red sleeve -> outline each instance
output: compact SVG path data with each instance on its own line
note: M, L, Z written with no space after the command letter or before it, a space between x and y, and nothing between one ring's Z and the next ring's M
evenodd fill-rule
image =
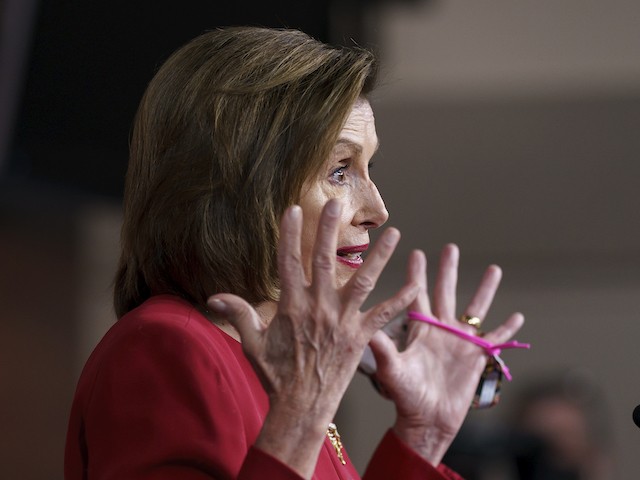
M278 460L257 448L251 447L242 467L238 480L272 479L283 480L302 480L304 479L287 466Z
M136 326L114 336L96 352L96 358L81 379L72 410L65 463L65 479L70 480L141 480L264 479L301 480L298 475L274 458L251 446L261 427L264 413L251 396L256 393L226 373L234 369L227 364L238 359L212 350L212 345L203 340L201 335L176 322L156 322ZM236 370L236 377L243 376Z
M458 474L442 464L435 468L400 440L392 430L388 430L375 452L363 476L363 480L387 480L391 478L396 478L406 480L464 480Z

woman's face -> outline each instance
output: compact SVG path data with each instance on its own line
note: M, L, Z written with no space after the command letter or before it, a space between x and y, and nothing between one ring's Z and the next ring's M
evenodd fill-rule
M311 257L317 229L323 207L329 199L340 199L342 204L342 214L338 236L338 249L336 253L336 278L337 286L343 286L363 263L362 254L369 246L369 230L381 226L388 218L388 213L378 190L369 175L371 160L377 149L378 143L373 112L367 100L359 99L353 106L344 126L332 151L321 170L318 177L305 183L299 203L303 211L302 254L307 279L311 280Z

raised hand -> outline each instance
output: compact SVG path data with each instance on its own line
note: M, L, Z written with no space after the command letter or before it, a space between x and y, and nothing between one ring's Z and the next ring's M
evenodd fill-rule
M256 445L289 465L304 476L310 478L327 428L354 374L363 351L375 332L415 300L420 287L412 278L396 295L364 312L360 310L399 241L399 232L394 229L386 230L368 256L364 264L341 289L336 288L335 274L338 224L341 212L341 203L332 199L323 209L312 257L312 281L306 280L300 245L302 222L302 209L294 206L285 212L281 224L278 258L281 287L281 292L275 315L265 322L253 307L237 296L226 294L215 295L208 302L211 309L227 318L239 332L245 353L252 363L270 399L270 410Z
M487 357L481 348L439 328L419 322L409 322L405 349L399 351L394 343L381 331L372 338L371 346L377 363L376 377L386 394L395 403L397 415L394 430L403 440L434 465L438 464L458 431L467 413L480 377L486 363ZM419 284L419 292L415 302L408 308L429 316L433 316L443 323L474 333L474 328L459 321L456 312L456 290L459 252L455 245L447 245L443 250L432 303L428 295L426 275L426 258L421 251L412 252L408 269L408 282ZM496 266L490 266L485 273L474 296L462 313L482 319L486 316L501 279L501 270ZM515 313L496 329L486 334L484 338L491 343L502 343L511 338L523 325L524 319L521 314Z

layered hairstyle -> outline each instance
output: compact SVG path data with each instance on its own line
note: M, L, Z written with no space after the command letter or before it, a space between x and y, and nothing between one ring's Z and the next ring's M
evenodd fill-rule
M253 304L278 298L277 246L280 217L286 208L298 200L304 183L316 175L332 149L354 102L372 90L377 70L374 54L364 49L329 46L295 30L237 27L206 32L176 51L159 70L147 88L135 117L125 189L120 261L115 281L114 304L119 318L154 294L170 293L180 296L201 307L209 296L221 292L235 293Z

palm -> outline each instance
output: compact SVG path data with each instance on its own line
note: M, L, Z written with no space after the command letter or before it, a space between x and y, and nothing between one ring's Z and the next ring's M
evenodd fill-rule
M394 401L397 413L396 429L428 428L435 429L441 434L453 437L464 420L486 361L486 356L481 348L444 330L418 322L410 322L405 348L398 351L390 339L381 333L376 334L371 345L378 364L376 376L389 397ZM434 292L432 305L427 293L426 274L426 261L422 252L414 252L409 267L408 278L420 283L420 293L410 309L429 316L435 316L440 322L473 332L474 328L459 322L456 315L456 294L458 251L454 245L445 246ZM487 270L476 293L466 309L466 313L484 318L490 306L500 280L501 273L498 267L492 266ZM523 322L522 314L514 314L502 325L484 337L491 342L504 342L519 330Z

